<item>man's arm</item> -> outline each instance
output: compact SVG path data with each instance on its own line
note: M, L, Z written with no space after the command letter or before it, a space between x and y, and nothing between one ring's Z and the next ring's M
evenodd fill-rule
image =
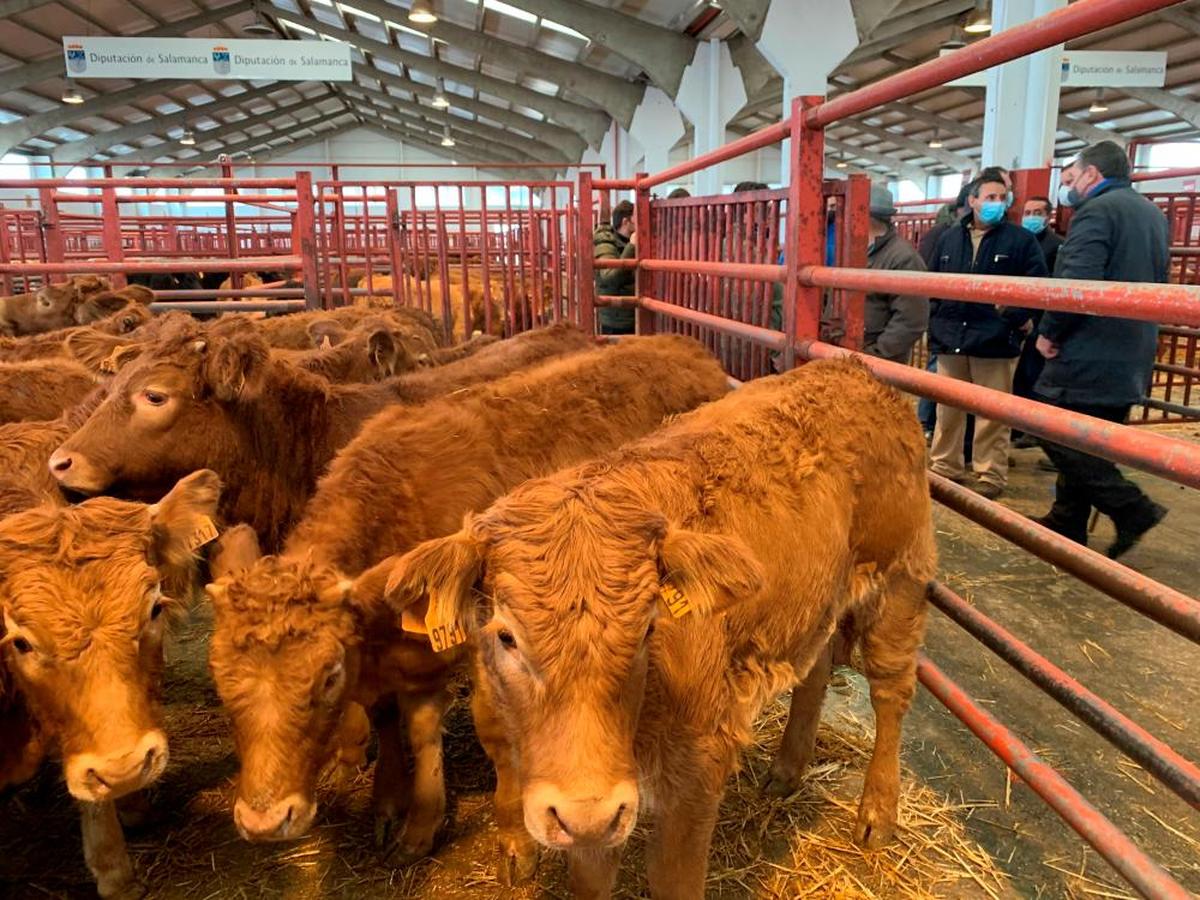
M1091 211L1085 206L1072 218L1066 240L1059 249L1055 273L1056 278L1091 280L1103 280L1111 251L1111 229L1105 226L1103 215ZM1047 311L1039 325L1039 334L1055 345L1061 344L1083 321L1083 314L1052 311Z
M917 342L928 328L930 312L930 301L926 296L898 295L891 301L892 315L872 348L867 351L881 357L896 358L911 351L912 346ZM926 267L919 254L915 253L889 268L898 271L925 271Z

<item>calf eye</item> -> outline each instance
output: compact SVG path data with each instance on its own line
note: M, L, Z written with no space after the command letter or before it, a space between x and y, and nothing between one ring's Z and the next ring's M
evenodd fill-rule
M13 640L12 645L17 652L22 655L30 653L33 649L31 643L23 637L17 637Z
M512 632L506 629L502 629L497 632L497 638L506 649L512 650L516 648L517 643L515 637Z
M152 406L156 407L161 406L167 402L167 396L160 392L147 390L142 392L143 399Z
M150 613L150 620L157 620L164 610L164 605L160 600L152 606Z

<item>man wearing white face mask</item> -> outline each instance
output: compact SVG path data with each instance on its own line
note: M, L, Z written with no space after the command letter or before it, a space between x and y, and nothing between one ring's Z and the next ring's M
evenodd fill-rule
M1024 336L1032 327L1032 315L1029 309L959 301L937 300L932 303L929 331L930 350L938 355L938 373L1009 393ZM1019 276L1046 276L1048 270L1036 238L1028 231L1006 220L1010 195L1003 169L986 168L972 184L969 200L970 212L941 236L936 247L931 271L954 273ZM977 417L972 465L976 479L973 489L990 500L1000 496L1007 484L1009 428L1002 423ZM967 482L963 445L967 413L957 408L939 404L931 451L931 471L956 481Z
M1154 283L1167 283L1169 267L1169 230L1165 214L1131 187L1129 160L1124 150L1109 140L1086 148L1063 173L1062 200L1076 210L1058 256L1056 278ZM1037 398L1063 408L1110 421L1124 422L1131 407L1141 401L1151 378L1157 347L1157 326L1150 322L1052 311L1044 315L1038 329L1037 347L1047 362L1033 390ZM1166 515L1167 510L1150 499L1110 461L1043 440L1044 449L1060 473L1052 510L1037 521L1085 545L1088 520L1093 507L1113 519L1117 537L1107 551L1114 559L1124 554Z

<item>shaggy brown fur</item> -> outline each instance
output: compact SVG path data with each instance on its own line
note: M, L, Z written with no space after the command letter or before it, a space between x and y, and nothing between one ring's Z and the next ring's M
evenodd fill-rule
M56 480L50 472L48 461L54 450L82 424L103 399L104 389L97 389L87 399L55 420L46 422L23 422L0 425L0 517L41 504L62 505L64 501Z
M274 354L299 368L321 376L331 383L367 383L384 380L416 367L416 361L407 348L393 333L387 322L373 323L369 322L357 327L343 340L333 347L303 351L275 350Z
M183 474L205 467L217 471L226 485L221 514L229 522L246 522L254 527L268 549L277 549L335 452L353 437L367 418L391 403L418 403L590 345L590 340L579 331L560 327L533 332L496 344L462 361L369 385L335 385L271 357L267 346L254 332L188 331L166 337L120 370L102 407L55 453L52 463L62 485L88 494L111 490L154 496Z
M781 793L794 791L812 750L825 672L817 666L839 621L851 614L860 634L876 717L876 746L867 774L855 836L873 848L890 839L897 817L900 724L915 689L916 652L924 631L926 586L936 566L921 430L906 399L853 362L817 362L784 376L762 379L599 461L526 483L473 519L458 534L420 546L398 562L388 581L397 605L418 621L430 604L442 620L457 620L474 635L486 676L483 686L504 716L520 779L525 822L540 843L568 850L573 887L581 896L607 897L615 877L619 850L637 819L639 789L655 826L646 855L652 895L702 898L711 834L724 784L764 702L808 675L818 683L798 691L771 782ZM663 607L679 593L692 610L677 619Z
M253 320L241 313L222 316L222 322L236 321L253 322L258 331L271 347L278 349L306 350L315 348L320 341L314 341L310 328L317 322L333 322L349 329L362 320L378 316L385 313L410 326L425 330L436 347L445 344L444 332L432 317L420 310L402 308L383 311L350 306L329 310L314 310L265 319Z
M342 578L432 536L453 532L466 512L482 508L509 487L645 433L668 417L726 393L726 380L718 364L699 344L681 337L628 338L622 345L563 358L416 409L388 409L376 416L336 458L281 557L267 557L246 572L211 588L217 618L210 659L217 686L233 717L243 761L240 801L254 809L269 810L290 796L306 797L307 816L296 810L299 821L311 820L311 798L316 775L330 753L333 734L351 703L370 708L380 697L394 695L408 719L417 762L413 804L402 832L400 852L406 858L428 853L445 809L440 763L440 718L445 680L455 656L437 657L423 639L406 639L377 600L382 582L367 574L351 594ZM395 733L385 728L376 785L377 811L386 824L399 815L410 789L396 765ZM320 688L333 671L338 673L336 692ZM308 696L322 696L320 704L305 703Z
M0 786L17 774L30 775L34 759L53 748L62 754L68 789L82 804L85 855L103 897L134 886L134 878L112 802L153 783L167 766L167 749L158 701L163 631L174 599L162 594L165 583L179 583L193 572L195 536L215 510L220 486L213 472L199 472L184 480L153 507L100 497L73 507L41 506L0 520L0 602L4 622L0 643L0 715L12 729L0 732L0 759L20 761L22 773L0 772ZM23 703L28 719L23 723L14 720Z
M101 334L107 337L129 334L149 321L153 314L142 304L128 304L121 309L87 326L74 326L40 334L17 338L0 337L0 361L14 362L73 355L67 350L66 341L80 335L92 333Z
M89 370L75 362L63 358L13 363L0 363L0 424L24 421L46 421L58 416L66 409L77 405L97 387L98 380Z

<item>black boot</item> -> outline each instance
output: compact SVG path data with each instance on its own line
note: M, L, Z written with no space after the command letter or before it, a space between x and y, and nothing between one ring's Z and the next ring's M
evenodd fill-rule
M1107 555L1114 560L1119 558L1133 548L1147 532L1160 523L1168 513L1168 509L1146 498L1146 503L1138 508L1137 512L1123 517L1120 521L1113 520L1117 531L1116 538L1107 550Z
M1031 520L1085 547L1088 546L1086 522L1081 525L1073 526L1065 523L1055 517L1051 512L1041 517L1031 517Z

